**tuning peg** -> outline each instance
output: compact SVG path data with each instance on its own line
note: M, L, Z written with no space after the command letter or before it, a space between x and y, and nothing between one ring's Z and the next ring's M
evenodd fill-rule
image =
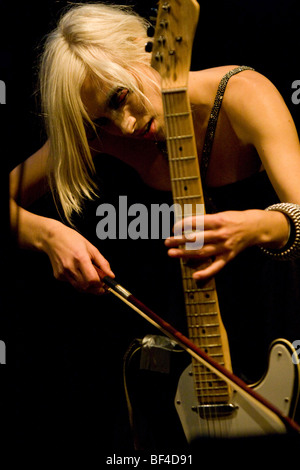
M170 11L171 8L169 3L165 2L162 6L162 9L167 12L171 12Z
M158 13L158 8L151 8L150 11L150 18L152 18L156 20Z
M157 20L158 13L158 9L156 8L151 8L149 14L149 21L153 24L151 25L155 25Z
M153 37L155 33L155 29L153 25L149 25L147 29L147 36L149 37Z
M146 43L145 46L145 51L150 53L151 51L152 53L153 47L153 43L154 42L150 41Z

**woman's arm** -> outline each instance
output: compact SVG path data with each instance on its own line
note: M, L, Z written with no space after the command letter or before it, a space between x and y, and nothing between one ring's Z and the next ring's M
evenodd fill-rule
M254 146L277 194L281 201L300 204L300 147L298 134L292 117L282 97L274 85L265 77L254 71L248 71L243 75L237 76L233 86L226 91L224 101L228 117L238 137L245 145L249 144Z
M47 159L50 145L47 143L27 160L12 171L10 177L10 215L11 229L20 247L45 252L51 261L54 275L57 279L68 281L77 289L95 293L104 293L104 287L94 266L95 264L104 274L114 277L108 262L92 244L77 232L57 220L33 214L24 208L47 191Z

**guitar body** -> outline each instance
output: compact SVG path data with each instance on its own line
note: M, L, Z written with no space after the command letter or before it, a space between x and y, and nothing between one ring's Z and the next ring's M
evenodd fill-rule
M245 398L240 395L238 391L233 389L230 404L221 406L212 404L199 406L195 393L193 375L189 365L180 377L175 398L175 405L186 437L189 442L201 437L241 437L285 432L279 425L278 429L266 419L262 419L256 412L255 407L249 407ZM285 340L280 339L273 342L270 349L268 371L258 384L250 386L259 394L266 399L287 416L293 416L299 395L300 375L300 369L299 364L294 364L292 360L293 348L291 344Z

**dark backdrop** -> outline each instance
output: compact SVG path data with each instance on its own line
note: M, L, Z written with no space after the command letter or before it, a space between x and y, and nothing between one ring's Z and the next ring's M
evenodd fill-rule
M16 378L10 391L13 395L11 415L19 442L31 442L39 436L39 441L50 442L76 439L81 443L85 436L90 445L98 446L103 423L108 445L129 433L125 424L119 426L119 436L114 437L116 422L125 416L123 399L117 391L107 393L102 391L121 388L121 365L119 360L128 341L121 334L129 325L132 338L145 326L134 314L107 299L97 299L77 293L71 288L54 280L48 260L41 254L21 252L14 247L8 232L7 199L7 172L33 152L43 143L45 136L39 113L38 97L36 93L37 65L40 49L39 45L45 34L53 28L60 12L69 2L52 0L23 2L0 2L1 31L0 52L0 79L6 82L7 104L0 107L1 117L2 194L1 205L3 223L1 233L1 256L5 282L1 283L1 311L0 338L7 342L7 366ZM299 128L300 106L292 103L292 83L299 78L299 19L300 5L298 0L227 0L203 0L201 4L200 20L194 44L192 68L199 69L228 64L250 65L273 81L283 96ZM144 16L157 2L149 0L123 1L135 7ZM34 209L50 215L57 216L49 197ZM121 270L126 286L134 290L136 271L133 276L128 268ZM140 287L139 294L149 301L146 287ZM2 367L4 385L6 377ZM159 302L152 305L159 308Z

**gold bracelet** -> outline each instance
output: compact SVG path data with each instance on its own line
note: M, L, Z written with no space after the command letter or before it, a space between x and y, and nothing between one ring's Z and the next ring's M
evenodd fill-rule
M283 248L279 249L271 249L260 246L260 248L265 254L270 256L279 260L292 260L300 257L300 205L289 203L280 203L269 206L264 210L271 211L277 211L281 212L287 216L289 220L290 226L290 232L289 239L287 243Z

